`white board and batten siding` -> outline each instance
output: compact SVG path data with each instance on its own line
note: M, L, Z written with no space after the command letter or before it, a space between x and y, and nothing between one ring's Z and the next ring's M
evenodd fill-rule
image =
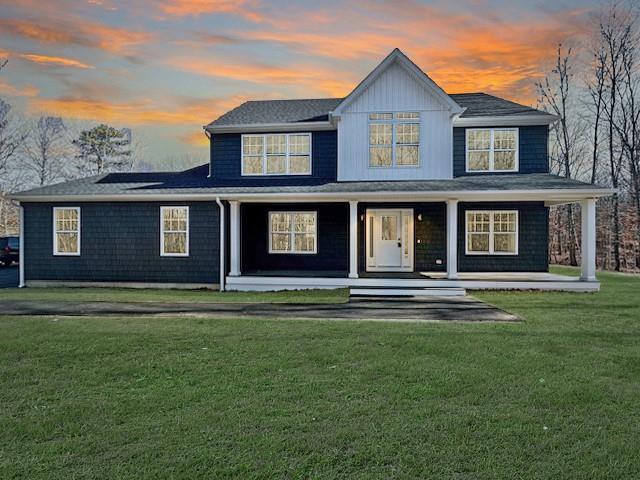
M413 74L397 63L391 65L365 90L348 105L342 113L338 126L338 181L371 180L397 180L442 179L452 178L453 170L453 150L452 146L453 126L452 113L440 98L416 79ZM369 152L368 117L369 113L404 112L420 112L420 145L419 149L420 161L418 167L400 167L382 168L369 166Z

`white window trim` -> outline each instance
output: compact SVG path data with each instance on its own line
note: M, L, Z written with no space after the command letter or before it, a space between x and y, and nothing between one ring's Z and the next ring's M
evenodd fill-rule
M278 211L268 211L268 218L269 254L302 255L306 255L317 254L318 246L318 237L317 233L318 229L318 218L317 211L289 211L282 210ZM314 231L312 232L315 238L313 251L295 251L294 224L294 216L297 214L313 214L315 219L314 226ZM291 222L289 236L290 234L290 243L293 249L289 251L273 250L272 241L272 218L273 214L287 214L291 215Z
M243 134L241 137L241 156L240 160L241 164L241 176L311 176L313 173L312 137L312 132L294 132L290 133L274 132L275 133L259 134ZM290 164L289 137L294 136L301 136L304 135L309 135L309 172L303 173L290 173L289 170ZM286 138L286 151L285 155L286 159L286 173L267 173L267 158L266 137L272 135L284 135ZM244 167L244 147L245 137L262 137L263 141L262 166L262 173L246 173ZM256 155L246 155L249 156L258 156Z
M160 206L160 256L165 257L188 257L190 250L190 212L189 206L181 205L175 205L171 206ZM165 253L164 242L165 231L164 224L164 211L168 209L173 209L178 208L186 209L186 253ZM170 231L166 233L181 233L178 231Z
M420 168L421 164L422 140L422 116L420 111L410 110L405 111L398 111L390 112L386 111L374 112L368 112L367 117L368 121L367 126L367 137L368 147L367 151L368 163L368 168L375 169L389 169L393 168L406 169L413 169ZM418 163L414 165L398 165L396 161L396 130L396 126L403 123L406 124L418 124L418 130L419 139L418 148ZM392 155L392 164L388 166L380 165L371 165L370 149L373 147L387 147L387 144L381 145L372 145L370 142L369 124L392 124L392 141L391 145ZM419 118L409 119L400 119L396 118L396 113L417 113ZM392 114L392 119L377 119L373 120L368 117L372 114ZM402 144L402 146L411 146L416 144Z
M53 256L80 256L81 252L81 207L53 207ZM59 252L58 249L57 237L57 233L73 233L73 231L66 231L58 232L57 228L56 219L56 212L60 210L74 210L77 212L78 222L78 227L77 231L78 239L77 252Z
M465 253L466 255L517 256L519 251L519 212L516 210L467 210L465 214ZM515 252L494 252L494 214L515 214ZM479 232L469 232L469 218L470 214L485 214L489 214L489 251L480 252L469 250L469 235L472 233L481 233Z
M467 128L465 131L465 169L466 173L491 173L514 172L519 172L519 128L515 127L497 127L495 128ZM515 152L514 169L494 169L494 133L496 130L507 131L515 131ZM489 162L489 169L485 170L473 170L469 168L469 136L470 132L479 131L486 131L490 131Z

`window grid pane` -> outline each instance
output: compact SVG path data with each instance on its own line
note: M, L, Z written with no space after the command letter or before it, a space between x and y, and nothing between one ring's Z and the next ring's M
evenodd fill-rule
M467 130L467 140L466 144L467 166L467 171L515 171L517 168L517 139L518 131L513 129L474 129L472 130Z
M314 212L269 212L270 226L270 251L273 253L316 253L316 230L317 214Z
M162 207L162 255L188 255L188 207Z
M396 112L395 114L389 113L369 113L369 167L419 166L420 123L415 121L420 119L419 112Z
M75 208L56 208L54 211L54 241L55 243L54 254L79 254L80 227L79 214L79 209Z
M302 175L311 174L311 134L271 134L269 135L243 135L242 140L242 175Z
M472 253L497 254L517 254L517 241L518 219L517 212L513 211L498 211L488 212L468 211L466 215L467 241L467 252Z

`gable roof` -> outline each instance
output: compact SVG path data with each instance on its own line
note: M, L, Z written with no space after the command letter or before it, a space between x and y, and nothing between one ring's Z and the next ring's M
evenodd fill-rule
M326 121L331 113L345 98L320 98L317 99L248 101L226 113L208 125L213 127L218 126L284 123L295 123L313 121ZM505 117L510 116L516 117L548 116L550 120L556 117L548 113L492 95L478 92L474 93L448 94L465 110L458 118L471 118L497 116Z
M330 113L344 98L320 98L318 99L274 100L258 101L248 101L226 113L209 125L217 125L262 124L277 123L293 123L309 121L326 121Z
M464 110L439 86L423 71L400 50L396 47L373 71L369 73L361 83L348 95L344 99L333 111L334 115L339 116L343 109L347 107L352 101L360 95L386 70L393 64L398 64L408 71L412 76L445 105L455 114L461 113Z

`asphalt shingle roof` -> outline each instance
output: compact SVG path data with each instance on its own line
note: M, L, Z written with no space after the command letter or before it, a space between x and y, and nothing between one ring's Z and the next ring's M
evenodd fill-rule
M204 165L199 168L177 173L114 173L95 176L43 187L15 194L14 198L19 200L23 197L43 197L63 195L67 196L173 194L230 194L297 193L303 194L316 193L382 192L421 192L493 190L498 191L521 190L590 189L607 189L603 187L549 174L513 174L465 176L442 180L334 182L315 185L297 186L290 185L248 186L228 184L216 184L215 180L207 177L208 166Z
M332 111L342 102L343 98L321 98L319 99L247 101L213 121L210 125L216 126L258 124L271 123L289 123L326 120L330 111ZM549 115L548 113L485 93L463 93L448 95L462 107L467 108L460 118L467 118L489 116Z

